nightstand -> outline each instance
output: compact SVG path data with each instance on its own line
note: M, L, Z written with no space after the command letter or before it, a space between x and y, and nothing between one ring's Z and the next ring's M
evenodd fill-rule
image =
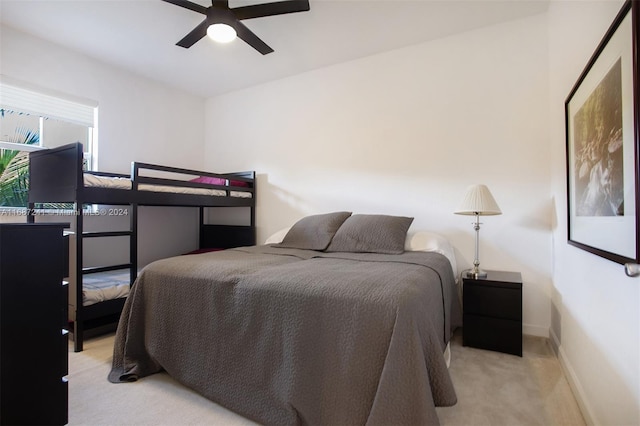
M487 271L487 278L463 278L463 346L468 346L491 350L522 356L522 280L520 272L492 271Z

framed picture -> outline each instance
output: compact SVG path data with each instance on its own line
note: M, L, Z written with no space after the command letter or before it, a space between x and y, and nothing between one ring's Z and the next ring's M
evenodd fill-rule
M627 0L623 7L594 53L565 102L568 208L568 243L618 263L640 262L640 247L638 235L640 227L638 150L639 146L639 115L638 66L637 59L639 17L638 2Z

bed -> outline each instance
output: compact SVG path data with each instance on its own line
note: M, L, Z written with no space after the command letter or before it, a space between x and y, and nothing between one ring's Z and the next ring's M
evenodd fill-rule
M35 222L42 214L53 214L50 209L61 208L65 215L73 217L72 226L75 235L70 243L69 292L69 319L73 324L74 351L81 351L86 330L115 328L131 284L135 281L138 271L138 206L174 206L199 208L200 226L199 248L215 247L224 248L255 244L255 217L256 189L255 172L215 173L137 162L131 163L131 175L83 171L83 145L77 142L57 148L31 152L29 166L30 185L28 221ZM108 237L125 237L129 239L129 263L84 268L83 253L83 240ZM241 207L250 209L249 224L242 226L205 224L207 207ZM128 215L129 229L86 232L84 225L84 216L112 211L116 214L120 213ZM88 276L92 286L97 287L98 299L87 300L89 288L85 289L83 283ZM127 284L123 282L123 273L128 276ZM96 210L97 205L106 207Z
M397 222L397 218L377 215L352 215L342 211L338 226L323 227L322 221L336 214L318 215L302 219L288 231L283 242L159 260L143 269L125 305L116 334L112 369L108 379L115 383L131 382L163 370L180 382L212 400L258 423L280 425L316 424L333 425L422 425L439 424L435 407L455 405L456 396L443 355L453 331L461 322L460 308L451 260L438 251L404 251L412 237L407 237L407 220L393 232L385 221Z

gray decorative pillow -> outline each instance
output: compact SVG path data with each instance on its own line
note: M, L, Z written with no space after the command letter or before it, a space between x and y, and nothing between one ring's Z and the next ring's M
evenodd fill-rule
M411 217L406 217L382 215L353 215L346 220L338 230L326 251L331 252L360 252L369 253L400 254L404 252L406 234L413 220Z
M351 212L335 212L332 213L308 216L301 219L293 225L280 244L275 244L274 247L304 249L321 251L326 249L329 245L336 232L342 224L351 214Z

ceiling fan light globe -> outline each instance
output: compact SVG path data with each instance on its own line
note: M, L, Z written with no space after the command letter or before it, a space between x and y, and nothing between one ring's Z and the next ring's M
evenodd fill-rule
M213 40L220 43L227 43L233 41L237 36L236 30L227 24L217 23L209 26L207 30L207 35Z

